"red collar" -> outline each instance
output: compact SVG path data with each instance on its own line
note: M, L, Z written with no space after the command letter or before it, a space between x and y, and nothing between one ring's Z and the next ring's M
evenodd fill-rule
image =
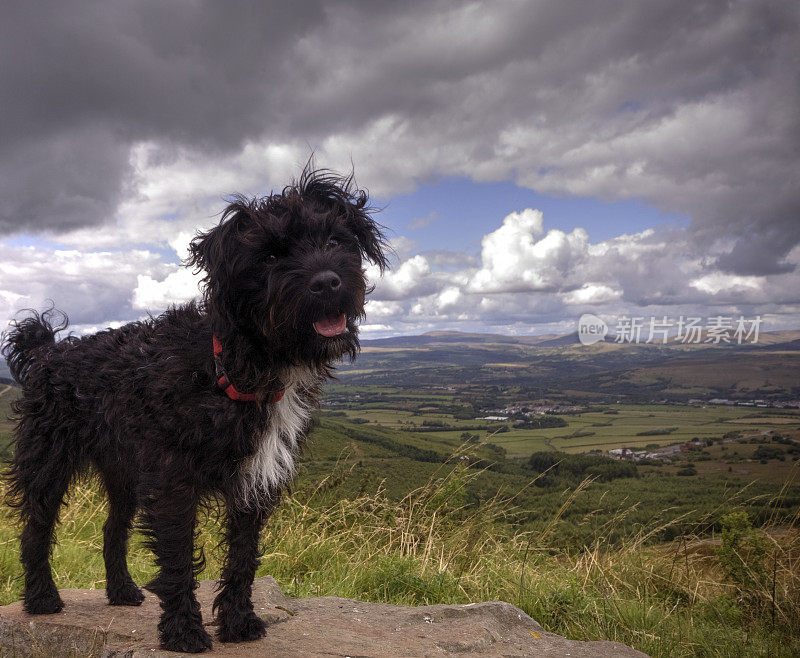
M216 371L218 377L217 386L225 391L229 398L239 401L246 401L251 402L256 400L255 394L251 393L242 393L238 391L229 380L221 361L222 346L217 336L212 336L213 353ZM275 390L269 394L268 401L271 403L276 403L280 401L284 395L285 389Z

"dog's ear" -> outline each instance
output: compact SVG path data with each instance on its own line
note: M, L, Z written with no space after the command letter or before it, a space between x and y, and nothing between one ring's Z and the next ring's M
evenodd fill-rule
M191 240L189 247L189 255L185 261L185 265L202 269L207 273L206 280L223 270L227 270L227 264L236 257L235 250L237 245L241 244L243 234L251 223L252 204L243 197L234 197L225 210L218 225L205 232L199 233Z
M184 262L188 266L192 266L203 270L205 274L202 280L204 285L203 298L209 312L215 332L224 332L236 325L237 319L242 317L242 305L246 302L242 294L242 283L239 277L235 276L237 270L245 262L242 257L242 246L250 243L254 236L255 221L253 217L257 200L250 201L243 197L238 196L233 198L223 213L218 225L203 233L198 233L189 246L189 255Z
M368 213L361 209L357 209L356 212L351 213L347 219L348 226L357 239L363 256L379 267L382 274L388 268L389 264L388 256L390 248L381 226L370 217Z

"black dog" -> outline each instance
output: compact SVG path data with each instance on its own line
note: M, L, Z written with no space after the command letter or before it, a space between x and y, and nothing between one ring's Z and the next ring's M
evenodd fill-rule
M35 314L14 324L1 349L24 393L17 404L16 448L10 469L11 501L22 518L21 558L25 571L24 609L33 614L57 613L63 606L50 572L49 557L57 515L72 477L92 467L100 476L111 505L103 536L107 596L112 605L140 605L144 596L127 571L126 548L134 514L141 509L141 526L156 557L159 575L146 587L159 596L163 613L158 627L163 648L198 653L211 647L194 593L203 553L194 549L197 505L214 498L225 500L227 554L215 603L221 641L253 640L265 635L265 623L255 615L251 599L252 583L259 560L259 535L288 481L309 428L311 411L337 358L356 355L359 346L355 321L363 317L367 288L362 258L386 268L386 243L380 227L371 217L365 192L355 189L351 179L307 169L297 183L270 197L249 201L240 196L227 207L218 226L193 239L188 264L205 270L203 301L170 309L161 316L82 338L69 337L56 343L55 334L67 325L52 326L53 313Z

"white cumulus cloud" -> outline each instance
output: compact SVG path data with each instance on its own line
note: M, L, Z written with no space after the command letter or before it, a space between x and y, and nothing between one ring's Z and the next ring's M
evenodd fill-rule
M553 229L543 235L543 216L539 210L526 209L506 216L501 227L485 236L482 242L481 267L473 276L469 289L475 292L498 292L548 290L555 290L568 287L572 269L585 257L588 245L588 233L579 227L568 233Z

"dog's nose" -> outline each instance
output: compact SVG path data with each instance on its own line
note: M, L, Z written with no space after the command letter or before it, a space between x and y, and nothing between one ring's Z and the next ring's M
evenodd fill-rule
M319 295L337 291L341 284L341 280L337 274L329 269L315 274L311 279L309 287L312 294Z

